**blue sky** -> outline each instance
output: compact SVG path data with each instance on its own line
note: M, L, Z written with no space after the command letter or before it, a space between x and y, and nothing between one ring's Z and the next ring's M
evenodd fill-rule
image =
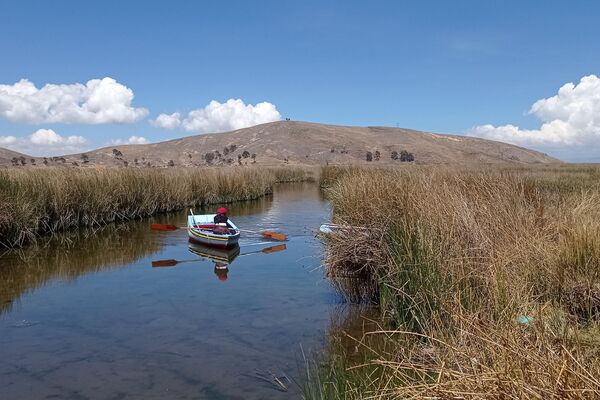
M0 2L0 85L12 85L25 78L39 89L48 84L86 84L89 80L109 77L134 92L131 107L147 109L147 113L133 122L107 123L7 117L0 98L0 137L13 137L12 146L26 146L20 141L40 129L51 130L62 137L82 136L88 149L136 136L153 142L202 132L182 128L164 129L149 124L158 114L180 112L182 122L189 111L202 109L213 100L223 104L230 99L241 99L246 106L269 101L277 110L279 117L332 124L397 126L442 133L471 134L498 139L509 136L513 142L540 149L567 160L598 161L596 143L600 149L600 130L582 133L584 140L539 140L530 133L521 138L521 130L540 130L540 114L527 113L537 100L556 96L559 88L570 81L577 85L584 76L600 76L600 2L590 1L419 1L337 1L300 2L284 1L177 1L161 2L121 1L88 2L59 0L50 2L10 1ZM595 81L590 81L575 96L599 109ZM41 153L63 150L59 145L43 147L43 139L36 148L29 142L26 149ZM498 128L510 124L520 127L510 135ZM545 114L548 123L558 117ZM472 130L490 124L493 128ZM566 136L579 139L578 132ZM568 129L579 129L576 123Z

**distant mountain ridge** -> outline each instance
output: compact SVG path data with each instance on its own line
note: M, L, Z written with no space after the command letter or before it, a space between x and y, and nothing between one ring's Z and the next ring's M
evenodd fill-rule
M152 144L128 145L116 145L82 153L44 159L36 156L36 165L120 166L137 167L232 165L244 164L272 165L297 164L312 165L369 163L390 164L400 164L407 154L412 156L417 164L520 164L553 163L560 161L540 152L504 143L471 137L423 132L408 129L384 127L352 127L293 121L279 121L228 132L190 136ZM34 158L7 150L0 150L0 163L10 163L10 158L22 156L28 159Z

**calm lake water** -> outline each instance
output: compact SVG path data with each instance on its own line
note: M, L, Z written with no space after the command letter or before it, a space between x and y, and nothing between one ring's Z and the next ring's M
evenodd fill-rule
M216 253L201 247L190 248L185 231L155 232L149 230L151 222L185 225L186 213L182 212L105 228L97 232L81 232L64 235L50 242L45 248L0 255L0 399L287 399L301 397L300 385L305 369L302 353L309 354L325 350L334 335L360 325L360 310L344 304L325 278L321 266L322 245L315 237L317 226L330 219L330 209L315 184L278 185L273 196L256 201L229 205L230 215L238 226L249 229L278 228L289 235L285 250L259 252L278 243L264 243L264 239L247 234L240 240L240 255ZM161 260L185 261L169 267L152 267L152 262ZM217 262L229 264L227 270L215 268ZM278 378L288 390L279 387L274 377Z

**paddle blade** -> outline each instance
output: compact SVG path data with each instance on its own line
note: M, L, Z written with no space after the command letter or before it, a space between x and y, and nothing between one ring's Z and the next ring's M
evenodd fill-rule
M158 224L156 223L151 225L151 229L153 230L164 231L173 231L179 229L177 226L169 224Z
M178 261L173 259L169 259L167 260L163 260L153 261L152 263L152 267L166 267L175 266L178 262Z
M287 240L287 236L285 234L276 232L268 231L264 231L265 232L262 232L263 237L264 237L280 241L285 241Z
M268 254L280 251L286 250L287 248L286 244L279 244L281 245L272 246L261 250L262 253L266 253Z

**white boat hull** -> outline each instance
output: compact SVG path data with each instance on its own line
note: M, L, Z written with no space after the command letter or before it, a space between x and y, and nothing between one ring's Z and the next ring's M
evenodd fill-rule
M215 214L210 214L208 215L190 215L188 218L188 232L189 240L201 244L219 247L231 247L237 245L240 237L240 232L239 230L232 221L228 221L229 232L224 234L215 232L214 230L215 224L213 223Z

